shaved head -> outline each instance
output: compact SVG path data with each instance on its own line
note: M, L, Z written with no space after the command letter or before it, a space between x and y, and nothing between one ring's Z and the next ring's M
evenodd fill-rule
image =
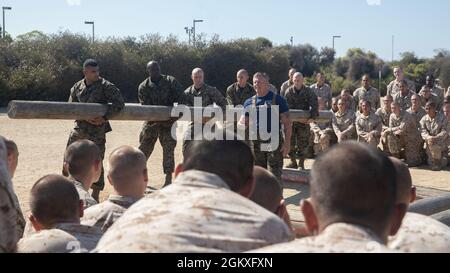
M242 141L236 140L214 140L210 141L206 140L202 140L198 141L194 140L189 145L184 154L183 169L184 171L197 170L215 174L224 180L232 191L237 192L244 188L252 177L254 163L254 159L250 147Z
M314 164L311 174L311 199L317 214L319 221L324 226L340 222L356 224L367 227L381 234L385 234L390 224L389 222L394 213L394 207L396 203L396 176L395 169L391 161L382 153L365 145L354 142L348 142L336 146L317 160Z
M112 152L109 157L109 164L108 179L118 193L131 190L134 187L142 187L142 195L146 188L141 184L145 184L140 180L147 174L146 157L139 149L128 146L122 146ZM132 191L134 192L140 190L137 189Z
M278 208L283 197L282 193L282 189L278 180L274 175L265 169L256 165L253 170L253 176L255 180L255 187L250 199L259 205L272 212L275 213Z
M247 70L243 69L242 69L238 71L237 74L238 77L242 75L244 76L248 76L249 75Z
M192 72L192 75L200 74L204 74L204 71L200 68L194 68Z
M67 167L67 171L71 176L76 177L83 177L87 175L91 168L101 160L101 156L99 147L93 142L89 140L81 140L73 143L67 147L64 157L64 161Z
M155 61L150 61L147 65L147 70L151 78L156 78L160 77L161 73L161 69L159 63Z
M47 227L50 227L59 223L79 221L80 210L79 212L80 201L78 193L73 183L68 179L60 175L48 175L38 180L31 189L30 204L31 213L39 223Z

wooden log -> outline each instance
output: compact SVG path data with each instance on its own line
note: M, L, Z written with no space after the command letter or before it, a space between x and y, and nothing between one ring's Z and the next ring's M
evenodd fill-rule
M432 218L450 227L450 208L449 210L443 211L439 213L431 215Z
M305 171L301 171L296 169L290 169L286 168L288 169L283 169L282 174L282 180L287 182L303 184L309 184L309 179L310 177L309 172Z
M433 197L422 199L411 204L408 211L428 216L442 212L450 209L450 194L442 196L434 197Z
M42 101L18 101L14 100L9 103L7 109L9 118L14 119L47 119L70 120L80 120L91 119L105 114L108 106L103 104L89 103L46 102ZM161 106L143 106L139 104L127 104L122 112L110 119L113 120L155 121L166 121L179 118L181 115L175 117L171 117L171 112L173 107ZM293 110L290 112L292 120L298 122L304 122L308 120L310 116L309 111ZM332 114L330 111L322 111L316 122L327 122L331 120ZM217 111L221 108L216 107L201 108L201 110ZM199 108L190 107L192 116L195 109L200 110Z

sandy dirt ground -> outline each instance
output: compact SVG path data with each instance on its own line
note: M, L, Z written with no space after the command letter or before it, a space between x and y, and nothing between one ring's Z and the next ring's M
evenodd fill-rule
M0 113L0 134L16 141L19 148L19 165L13 182L15 190L19 198L22 208L26 214L29 210L29 192L32 185L41 177L48 174L61 172L63 155L69 133L73 126L73 121L49 120L10 120L4 112ZM122 145L138 146L138 138L143 122L121 121L112 121L113 132L107 134L106 156L114 149ZM427 168L412 169L414 184L423 187L450 191L450 168L440 172L432 172ZM163 184L164 178L162 167L162 148L157 142L154 152L148 161L149 179L149 185L158 188ZM305 197L308 193L294 186L285 188L285 196L292 209L298 205L298 200ZM106 182L105 190L101 194L101 200L105 199L111 191L111 186ZM180 163L181 157L181 142L179 142L176 149L176 164ZM309 168L314 161L308 160L306 164ZM108 163L105 159L104 164L106 171L108 168Z

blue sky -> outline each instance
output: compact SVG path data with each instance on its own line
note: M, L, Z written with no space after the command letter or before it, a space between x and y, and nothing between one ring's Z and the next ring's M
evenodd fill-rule
M336 49L339 56L345 54L348 48L359 47L370 50L387 60L391 60L391 37L395 34L395 56L404 51L414 51L419 57L430 57L434 55L433 49L444 48L450 49L450 1L446 0L299 0L229 0L225 1L201 0L166 0L162 1L112 0L0 0L0 6L12 6L13 10L7 11L6 29L14 36L35 30L51 33L64 30L90 35L90 27L84 24L84 20L94 20L96 25L96 36L102 37L113 36L139 36L147 33L174 34L181 39L188 39L183 27L192 25L192 19L202 19L206 22L198 24L197 31L208 35L219 34L222 39L226 40L244 37L253 38L265 36L277 44L289 43L290 36L294 36L294 43L310 43L317 47L332 46L332 35L342 35L341 39L336 40Z

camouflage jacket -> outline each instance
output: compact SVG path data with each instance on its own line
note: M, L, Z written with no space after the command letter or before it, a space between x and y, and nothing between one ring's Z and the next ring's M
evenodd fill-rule
M356 106L358 110L359 108L359 102L362 100L370 101L372 109L378 109L380 106L380 92L376 89L372 87L370 87L367 91L364 87L360 87L354 92L353 96L356 103Z
M405 137L406 137L411 140L413 139L416 140L421 140L420 132L417 129L414 117L406 111L402 111L398 117L394 114L391 114L390 119L389 125L389 129L387 129L391 132L400 131L400 136Z
M323 86L319 87L317 83L310 86L311 90L315 93L317 97L321 97L324 101L325 103L326 109L330 110L332 105L332 92L331 87L327 84L325 83Z
M358 136L359 137L364 137L368 134L370 133L374 136L376 137L380 137L382 129L382 124L381 120L378 116L373 113L370 113L370 115L366 116L362 114L356 119L356 128Z
M399 103L401 107L401 110L405 111L411 107L412 105L411 99L413 95L417 94L411 90L410 89L406 95L404 95L400 92L393 96L393 101Z
M389 122L391 114L391 111L387 111L383 108L379 108L376 112L375 114L380 117L381 120L383 125L382 128L383 131L387 129L389 126Z
M255 253L383 253L396 252L396 251L388 249L378 237L371 231L361 226L354 225L343 223L336 223L329 226L319 235L296 240L291 242L270 246L252 251Z
M102 235L101 230L95 227L84 226L76 223L63 223L61 224L57 224L54 228L40 231L20 240L18 244L18 252L23 253L59 253L82 252L88 252L95 248Z
M399 83L396 79L394 80L388 84L387 89L387 95L391 95L393 97L398 93L400 92ZM416 90L415 83L412 81L408 79L405 79L407 83L409 90L416 92Z
M332 123L333 129L336 134L341 133L345 134L352 133L352 135L355 131L355 125L356 117L355 113L349 110L348 109L345 113L337 112L333 114L332 119Z
M96 248L95 252L142 252L153 253L168 252L172 253L223 252L242 252L277 243L286 242L293 239L293 235L287 226L279 217L257 205L248 199L230 190L226 183L215 174L194 170L181 173L175 180L173 184L159 191L145 197L132 206L105 234Z
M234 83L227 88L227 95L226 97L228 105L237 106L237 105L241 105L243 106L246 100L254 96L256 93L252 85L247 83L245 87L241 89L238 84L239 83Z
M318 100L316 94L307 86L303 85L301 89L297 90L294 86L289 87L286 91L285 96L289 109L294 110L300 110L309 111L311 116L310 118L313 119L319 116L318 105Z
M98 227L104 232L125 212L128 208L136 202L133 198L116 195L110 195L107 200L99 204L90 207L84 211L84 215L80 222L84 225Z
M124 109L124 100L120 91L115 85L104 79L100 78L98 81L87 87L84 79L78 82L71 88L69 102L74 103L98 103L103 104L112 103L105 115L104 118L109 119ZM77 120L76 123L75 129L83 131L90 135L97 134L103 134L112 131L110 124L107 122L99 126L93 125L83 120Z
M430 217L414 213L407 213L402 221L402 225L397 234L389 239L388 246L393 249L405 252L416 253L450 253L450 228L447 226L435 220Z
M429 115L424 116L420 122L421 128L421 133L422 137L424 140L428 140L431 136L440 138L444 140L447 138L448 133L447 129L448 125L448 121L446 117L444 115L438 114L437 114L433 120Z
M189 106L194 106L194 98L198 97L202 98L202 107L212 106L215 103L220 107L225 110L227 103L226 99L219 90L214 87L209 86L205 84L199 89L196 89L193 85L189 87L184 91L186 100L186 104Z
M181 85L174 77L166 75L161 75L160 81L156 83L152 82L149 77L139 85L138 92L138 96L139 102L143 105L151 105L168 106L172 107L175 102L180 104L184 103L184 95L183 88Z
M84 187L82 183L73 179L72 180L73 184L74 184L77 191L79 195L80 200L83 201L84 207L84 209L86 209L92 206L97 204L97 202L91 195Z
M407 112L413 116L415 120L416 124L416 126L419 130L420 132L420 122L422 118L426 115L425 109L422 107L421 106L418 112L417 110L417 112L412 109L412 107L408 109Z

